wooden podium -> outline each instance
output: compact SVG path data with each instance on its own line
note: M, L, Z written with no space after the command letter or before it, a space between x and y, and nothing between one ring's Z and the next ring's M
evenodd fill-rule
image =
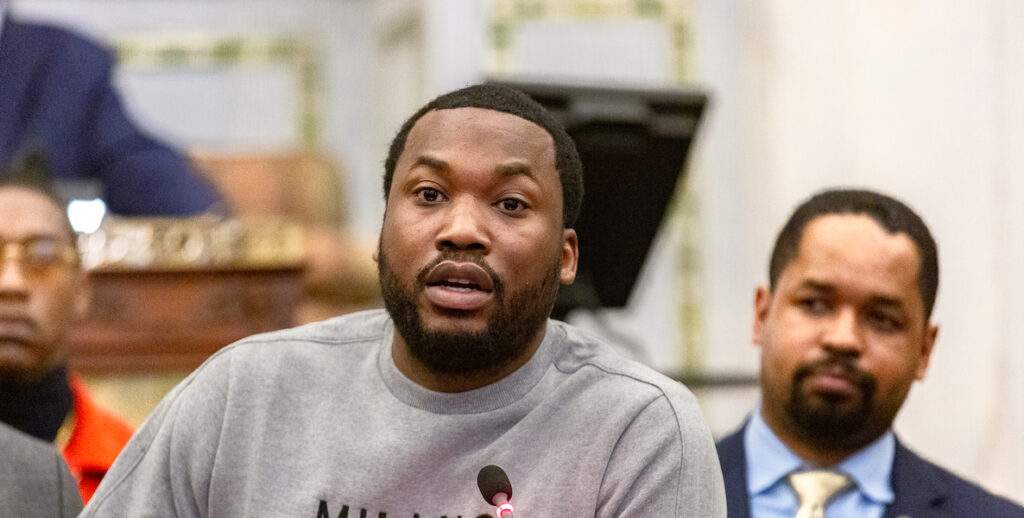
M92 294L89 314L69 334L71 368L84 374L101 376L190 371L224 346L249 335L293 326L295 310L303 295L302 275L304 266L300 229L279 221L241 223L237 221L190 219L116 220L97 233L79 237L84 264L89 272Z

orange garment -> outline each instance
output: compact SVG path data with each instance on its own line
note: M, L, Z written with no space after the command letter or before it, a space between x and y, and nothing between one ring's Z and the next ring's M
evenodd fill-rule
M63 451L64 458L71 472L77 479L83 502L87 502L95 492L101 480L111 466L121 450L132 436L133 430L123 419L100 407L93 401L83 381L73 374L69 374L69 382L73 396L74 423L69 440Z

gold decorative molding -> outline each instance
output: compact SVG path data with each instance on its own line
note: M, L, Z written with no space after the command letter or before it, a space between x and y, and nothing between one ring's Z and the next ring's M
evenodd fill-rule
M96 232L79 235L79 248L84 268L91 270L143 270L166 271L197 270L251 270L301 267L305 261L304 238L301 226L277 217L241 220L203 216L192 218L108 218Z
M671 76L676 83L683 84L692 79L693 30L694 2L690 0L489 0L488 32L488 42L485 67L488 73L497 77L509 77L517 72L512 68L510 53L513 47L513 38L517 27L525 22L539 21L572 22L641 19L658 21L668 26L673 51Z
M295 71L298 96L297 118L299 123L301 144L314 149L318 143L321 124L320 120L322 89L320 67L312 45L301 39L288 36L238 35L197 34L162 34L118 37L108 42L115 50L119 65L138 70L204 70L214 68L237 68L281 64L289 66Z

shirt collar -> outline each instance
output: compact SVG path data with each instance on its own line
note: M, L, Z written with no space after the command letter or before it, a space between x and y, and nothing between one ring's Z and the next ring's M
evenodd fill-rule
M891 482L891 475L895 451L895 438L892 431L888 430L882 436L844 460L836 468L851 477L855 482L860 492L869 499L877 503L888 504L894 502L894 493Z
M768 491L787 475L803 466L803 461L788 449L776 435L772 432L763 419L758 408L751 417L744 435L744 445L747 462L747 485L751 497Z
M73 472L82 473L106 473L132 434L132 429L118 417L114 416L96 404L83 381L72 373L68 378L74 397L74 423L69 441L63 450L65 458Z
M767 492L793 471L807 467L806 463L789 449L766 424L761 415L759 409L755 409L751 417L744 435L744 444L747 460L747 486L751 497ZM859 491L867 498L877 503L887 504L895 500L891 484L891 473L895 450L895 437L890 429L879 438L841 462L836 469L850 476L856 484Z

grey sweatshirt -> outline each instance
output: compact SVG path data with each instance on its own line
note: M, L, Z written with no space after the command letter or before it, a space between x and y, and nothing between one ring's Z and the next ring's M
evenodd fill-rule
M481 389L456 394L431 392L404 377L395 367L390 350L394 328L386 313L380 310L350 315L289 330L250 337L217 353L169 394L127 445L81 516L194 517L424 518L490 516L494 509L483 500L475 482L480 468L493 463L503 468L511 480L516 518L570 516L725 516L724 490L714 445L694 397L683 386L612 352L607 345L569 325L549 320L543 342L531 360L513 374Z

